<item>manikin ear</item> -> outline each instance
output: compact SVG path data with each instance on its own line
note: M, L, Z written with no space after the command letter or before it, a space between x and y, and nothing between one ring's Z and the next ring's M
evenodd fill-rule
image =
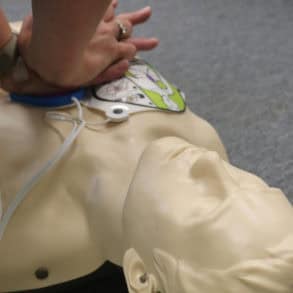
M136 251L132 247L125 252L123 260L123 269L124 273L127 283L129 293L153 293L157 292L156 287L157 289L157 282L154 275L147 272L144 263Z

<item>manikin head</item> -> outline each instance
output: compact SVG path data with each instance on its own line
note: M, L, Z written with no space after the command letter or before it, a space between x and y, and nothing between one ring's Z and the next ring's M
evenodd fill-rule
M124 257L123 266L130 293L185 293L293 293L293 208L280 190L268 187L261 179L249 173L239 169L222 160L217 154L194 146L178 138L164 138L152 143L143 154L134 179L131 185L124 207L123 221L127 252Z

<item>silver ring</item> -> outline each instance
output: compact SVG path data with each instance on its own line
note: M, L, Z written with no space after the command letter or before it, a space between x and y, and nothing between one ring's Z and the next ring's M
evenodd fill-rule
M128 30L126 26L119 20L116 20L117 26L118 24L119 32L117 38L118 41L122 40L127 38Z

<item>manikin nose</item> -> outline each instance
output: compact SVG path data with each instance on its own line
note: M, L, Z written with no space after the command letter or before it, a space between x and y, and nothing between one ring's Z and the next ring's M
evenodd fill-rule
M191 169L190 174L195 181L201 182L207 185L207 188L218 189L224 191L226 195L233 194L235 193L235 190L239 189L239 184L235 180L230 174L228 170L229 164L223 161L223 160L216 151L212 151L205 150L201 152L198 158L193 164Z

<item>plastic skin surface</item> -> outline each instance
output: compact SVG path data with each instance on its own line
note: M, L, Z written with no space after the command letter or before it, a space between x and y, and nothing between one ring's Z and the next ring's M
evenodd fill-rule
M23 290L48 286L83 276L95 270L107 259L120 265L124 254L122 224L122 212L126 195L141 155L148 144L157 139L168 136L180 137L194 145L214 151L226 160L226 152L215 130L207 122L188 111L179 114L156 111L136 113L123 123L111 123L99 126L97 130L84 128L65 156L45 177L41 179L17 209L9 223L0 244L0 292ZM60 121L48 121L44 119L47 109L35 108L10 102L6 93L2 92L0 99L0 148L1 152L0 187L3 213L21 187L51 156L60 146L71 130L72 124ZM104 121L105 117L101 112L82 108L87 121ZM40 280L36 278L35 273L40 268L47 268L49 274L47 278ZM75 115L77 111L74 107L60 111ZM147 186L150 180L148 176L145 180Z
M101 125L96 129L84 128L66 155L33 189L17 209L10 222L0 243L0 292L15 291L49 286L83 276L95 270L106 260L123 265L130 293L164 292L171 293L292 293L293 226L291 205L279 190L269 188L261 179L228 164L225 149L213 127L187 109L183 114L152 111L133 114L126 122ZM71 123L44 120L47 109L35 108L10 102L6 93L0 92L0 218L24 183L43 165L60 146L71 130ZM82 107L86 120L103 122L106 118L102 112ZM40 281L34 273L40 268L47 268L48 276ZM74 116L77 111L75 107L61 111ZM20 23L15 23L13 29L18 32Z
M279 189L271 188L258 177L235 167L222 159L218 153L191 144L179 138L171 137L157 140L150 144L143 154L126 198L123 214L123 221L127 251L124 257L123 266L130 293L149 293L154 292L179 293L292 293L293 285L293 210L291 204Z

